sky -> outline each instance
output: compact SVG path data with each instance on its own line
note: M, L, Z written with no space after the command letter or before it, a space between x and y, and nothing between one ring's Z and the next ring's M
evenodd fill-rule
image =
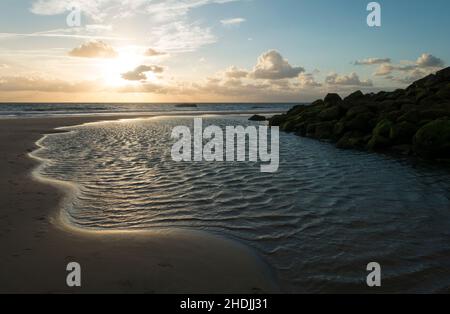
M377 1L381 7L381 26L369 27L367 21L369 0L1 0L0 5L0 102L308 102L322 97L329 92L336 92L344 96L356 90L371 92L404 88L414 81L447 66L450 61L450 43L448 39L450 4L449 0L391 0Z

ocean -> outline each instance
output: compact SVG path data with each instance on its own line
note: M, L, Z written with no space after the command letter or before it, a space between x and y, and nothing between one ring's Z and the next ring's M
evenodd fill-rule
M262 113L285 112L294 106L293 104L280 103L280 104L235 103L190 104L175 104L139 103L129 103L57 103L0 103L0 118L44 117L53 116L57 116L62 117L66 116L99 115L122 115L145 114L171 114L178 113L182 114L197 113L234 113L247 112Z

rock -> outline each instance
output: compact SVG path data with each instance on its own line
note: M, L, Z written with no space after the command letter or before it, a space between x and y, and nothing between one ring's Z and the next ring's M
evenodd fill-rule
M340 120L342 121L337 122L334 127L333 129L333 133L335 138L340 138L342 134L343 135L346 130L345 124L346 126L346 121L344 120Z
M307 109L307 106L303 105L298 105L296 106L289 111L288 112L287 114L290 115L296 115L300 114Z
M393 125L390 130L389 137L389 138L393 143L400 144L412 144L412 140L413 136L417 133L418 127L414 124L405 121L398 124Z
M342 101L341 97L337 94L335 93L331 93L327 95L324 100L324 103L329 106L331 105L332 106L336 105Z
M370 152L371 151L383 150L389 146L390 146L391 143L389 139L383 136L379 135L373 135L367 146L367 148Z
M416 124L422 119L418 110L412 110L407 112L406 113L399 117L397 121L400 122L406 121L412 123Z
M413 143L413 149L415 153L419 156L424 158L439 159L446 159L450 158L450 119L439 119L431 122L422 127L417 133L414 138Z
M287 117L287 115L276 115L269 119L269 125L272 126L281 126L282 122L283 124Z
M332 106L334 107L327 108L320 112L319 116L318 116L320 120L325 121L338 120L341 116L342 109L338 106Z
M369 108L366 106L362 105L358 105L353 107L348 110L346 116L349 117L353 117L357 115L370 112Z
M382 112L380 116L379 117L379 121L386 119L392 121L396 121L404 114L403 111L399 110L396 110L392 111L388 111Z
M379 136L383 137L387 139L390 135L391 129L393 127L393 123L389 120L381 120L376 126L373 131L373 135L375 136Z
M353 119L351 119L345 123L345 129L348 130L359 131L370 132L373 128L375 124L375 116L373 113L369 112L365 112L355 116Z
M250 120L248 121L265 121L267 120L266 117L259 115L254 115L248 119Z
M348 132L337 142L336 146L339 148L346 149L361 149L365 147L369 138L369 137L360 132Z
M412 145L404 144L402 145L396 145L391 147L391 149L394 153L404 155L411 155L412 151Z
M314 126L314 136L315 138L324 140L327 139L331 139L333 135L333 130L336 123L336 121L330 121L332 122L327 122L319 123Z
M281 130L294 133L301 136L306 136L324 140L333 140L339 148L349 148L364 149L372 151L387 150L402 154L408 155L413 153L420 156L430 158L447 158L449 148L448 125L450 118L450 67L415 82L405 90L399 89L393 92L380 92L376 94L364 94L360 91L353 92L343 100L338 94L329 94L322 100L318 100L309 105L299 105L294 107L286 114L273 117L269 119L270 126L280 126Z
M287 132L292 132L296 131L296 122L293 120L288 120L284 122L280 125L281 129Z
M450 83L447 84L439 89L439 90L436 94L436 96L442 99L449 100L450 100Z
M441 98L433 94L427 97L422 98L418 103L421 106L425 107L429 107L433 105L434 104L441 102Z
M393 123L389 120L383 119L385 120L380 121L373 130L371 139L370 140L367 145L367 149L370 151L375 151L384 149L391 145L391 142L389 138L391 130L392 126L393 128Z
M444 69L439 71L436 73L436 77L442 80L450 81L450 67L448 67Z
M424 110L420 112L420 120L435 120L440 118L449 117L450 119L450 107L449 110L441 109L434 109Z
M364 94L359 90L351 94L345 98L344 97L344 101L353 102L360 99L364 97Z

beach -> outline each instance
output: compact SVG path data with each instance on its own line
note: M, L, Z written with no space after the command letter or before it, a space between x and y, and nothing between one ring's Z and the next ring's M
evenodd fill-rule
M63 223L60 218L61 203L65 196L64 187L37 179L31 173L40 163L28 155L37 149L36 142L46 134L55 132L55 128L105 120L139 117L128 115L124 117L116 116L6 119L0 121L0 169L2 176L0 183L0 280L0 293L271 293L280 291L270 269L252 250L239 243L208 233L179 229L168 229L125 232L104 232L83 230ZM71 262L77 262L82 266L82 288L69 288L66 284L66 265Z

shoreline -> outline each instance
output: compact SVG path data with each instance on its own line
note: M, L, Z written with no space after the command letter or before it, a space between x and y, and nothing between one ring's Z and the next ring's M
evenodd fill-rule
M278 293L279 289L271 270L252 249L230 239L201 231L178 229L166 229L146 231L99 231L80 229L57 220L62 213L60 204L68 197L64 187L50 179L36 177L33 173L39 166L40 162L30 155L38 148L38 141L48 134L60 133L57 129L71 127L88 123L154 117L139 115L125 115L101 116L1 119L0 130L0 148L1 155L0 170L3 174L0 184L2 193L0 200L0 242L2 247L0 263L1 293ZM80 263L82 271L82 288L68 288L65 283L67 273L65 269L67 264L74 261Z

